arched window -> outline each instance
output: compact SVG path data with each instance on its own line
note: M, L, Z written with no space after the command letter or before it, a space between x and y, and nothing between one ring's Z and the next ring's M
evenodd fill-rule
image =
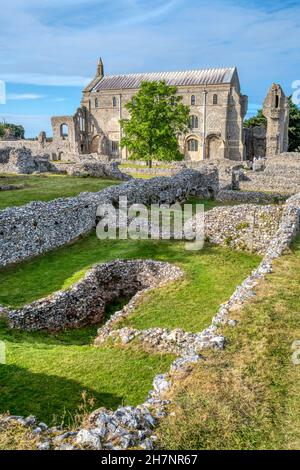
M113 97L112 104L113 102L113 107L116 107L117 105L117 98L115 97Z
M60 127L60 134L62 139L64 140L68 138L69 131L68 129L68 125L66 124L62 124Z
M196 103L196 99L195 95L192 95L191 98L191 104L193 107Z
M213 105L217 105L218 103L218 96L219 95L215 94L213 96Z
M195 139L190 139L188 142L188 150L191 151L198 151L198 141Z
M99 101L97 97L95 100L95 108L98 108L99 106Z
M198 128L199 126L198 117L194 115L192 115L191 118L190 123L191 121L191 128L194 129Z
M279 107L279 97L276 93L275 102L275 108L278 109Z
M85 131L85 121L83 117L81 115L79 119L80 131L83 132Z
M118 141L112 141L111 143L111 147L112 153L117 153L119 148L119 144Z

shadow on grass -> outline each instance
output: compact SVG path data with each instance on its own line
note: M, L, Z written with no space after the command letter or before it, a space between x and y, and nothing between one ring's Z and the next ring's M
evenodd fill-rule
M88 412L101 406L116 408L122 402L122 398L111 393L98 392L92 389L84 387L76 381L57 376L40 373L33 373L24 368L19 367L15 365L0 365L0 413L4 413L8 412L15 415L27 416L33 414L41 421L45 421L48 425L57 424L72 424L76 415L82 414L80 407L84 404L82 394L86 391L87 401L92 397L94 401L92 406L84 411Z

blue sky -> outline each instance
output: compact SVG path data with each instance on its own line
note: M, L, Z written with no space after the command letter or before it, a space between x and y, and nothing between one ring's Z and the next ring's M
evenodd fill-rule
M0 0L1 13L0 42L0 79L6 82L7 104L0 104L0 119L23 124L28 138L34 136L42 129L51 135L50 116L72 114L79 104L82 88L94 74L98 57L103 56L106 72L110 74L149 71L180 70L207 67L238 66L243 92L249 95L249 114L253 114L261 103L272 81L281 83L287 93L292 93L291 83L295 80L300 80L300 1L267 0L81 0Z

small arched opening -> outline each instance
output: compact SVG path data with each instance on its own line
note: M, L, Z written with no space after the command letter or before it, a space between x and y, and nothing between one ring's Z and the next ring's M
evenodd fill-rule
M199 125L199 121L197 116L196 115L192 115L190 119L190 120L191 129L198 129Z
M199 160L200 144L199 139L195 136L191 136L186 140L185 151L185 155L187 159L192 161Z
M64 123L65 124L61 124L60 129L60 135L63 140L64 140L68 139L69 135L69 129L68 125Z

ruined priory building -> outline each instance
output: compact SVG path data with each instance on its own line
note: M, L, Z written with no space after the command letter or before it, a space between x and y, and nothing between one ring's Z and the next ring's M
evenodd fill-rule
M247 97L241 94L240 85L237 68L225 68L176 72L168 72L120 75L113 76L105 75L102 60L99 60L96 76L84 90L80 107L74 116L53 117L52 122L54 134L54 141L59 142L66 140L66 146L71 146L70 150L77 150L81 153L97 153L104 156L128 158L127 149L120 150L119 144L122 134L120 119L129 118L129 114L125 107L126 103L137 93L142 82L149 81L164 80L167 84L176 86L179 94L183 99L183 103L190 107L191 123L191 129L189 133L180 137L180 148L186 159L195 161L204 159L223 158L234 160L244 160L244 150L243 120L247 111Z
M280 85L273 84L268 93L263 106L263 112L267 120L267 128L263 126L246 129L242 127L247 112L248 98L241 91L237 68L222 68L177 72L167 72L120 75L105 75L103 63L100 58L95 77L83 91L81 103L75 114L71 116L52 117L53 139L47 139L45 132L41 132L37 140L5 141L0 142L0 149L7 146L18 148L25 146L35 154L48 153L51 160L77 160L87 154L92 154L99 159L127 159L129 156L126 148L120 149L120 141L122 134L120 119L130 118L126 105L138 91L142 81L164 80L167 84L176 86L178 94L182 96L183 103L189 106L191 127L188 133L179 137L180 150L187 161L222 160L242 161L262 157L270 157L288 151L289 103Z

